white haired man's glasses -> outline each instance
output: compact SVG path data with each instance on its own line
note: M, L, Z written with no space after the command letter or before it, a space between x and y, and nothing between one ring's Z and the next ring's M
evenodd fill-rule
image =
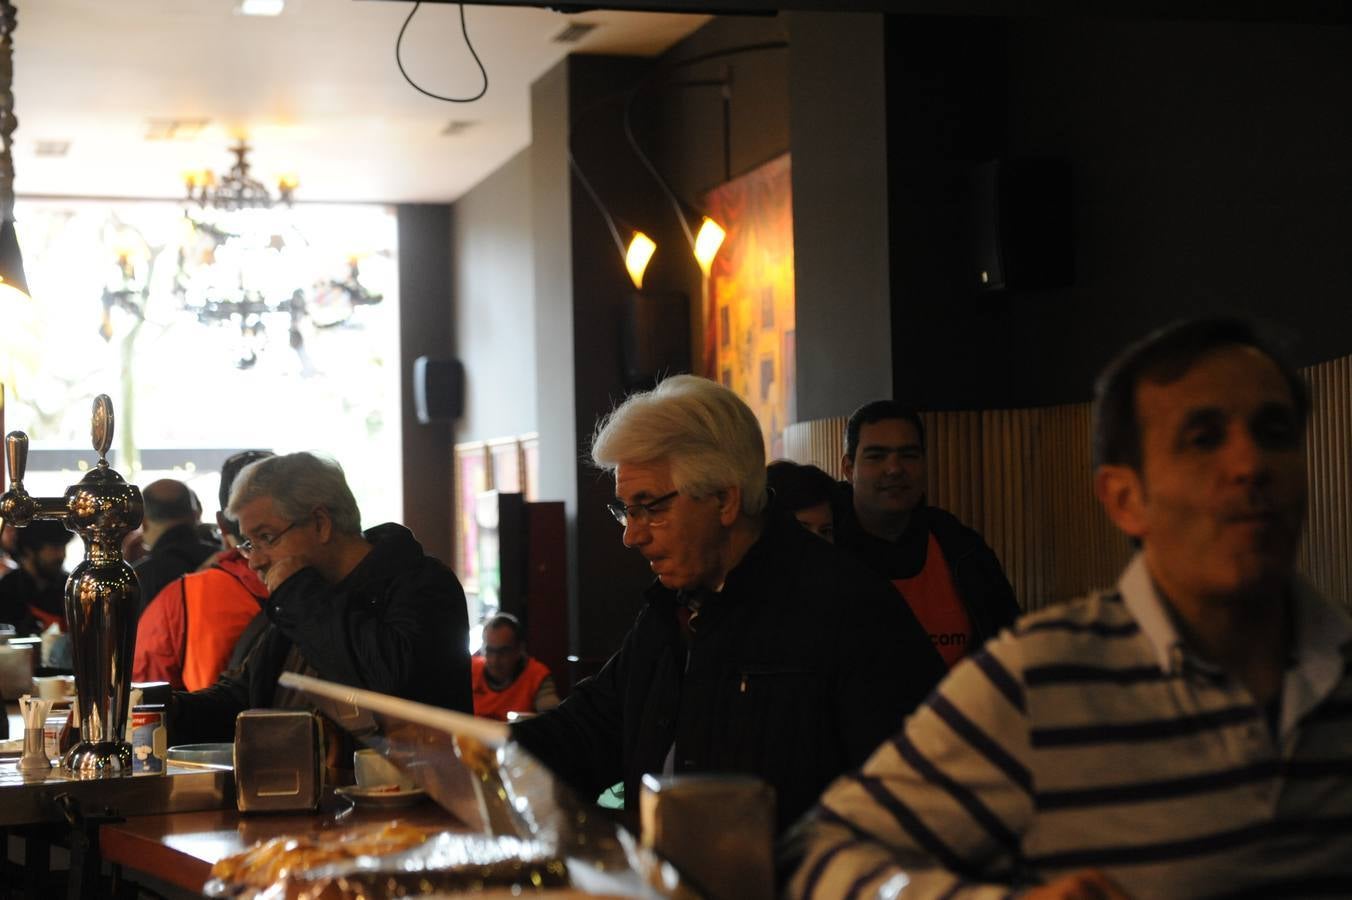
M670 510L656 508L668 503L681 493L678 489L667 494L647 502L630 504L626 504L616 497L607 503L607 508L618 523L625 528L632 522L637 525L656 525L665 520L665 513Z
M261 534L255 539L246 539L239 542L236 547L242 557L248 559L259 549L270 550L277 544L286 533L308 517L293 521L274 535L265 533Z

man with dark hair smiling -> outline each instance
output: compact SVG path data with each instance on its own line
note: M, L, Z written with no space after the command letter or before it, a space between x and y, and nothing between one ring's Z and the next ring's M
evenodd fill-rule
M1141 547L1113 590L1027 616L950 674L893 739L882 746L857 774L840 779L823 795L791 896L1019 896L1029 898L1352 896L1352 668L1352 620L1294 571L1307 500L1304 435L1309 406L1305 384L1243 321L1213 317L1172 325L1127 350L1101 376L1094 401L1095 489L1108 516Z
M925 429L917 412L888 399L867 403L852 414L847 423L842 471L850 486L836 510L836 544L860 556L873 569L890 580L927 631L937 651L950 667L1013 622L1021 611L997 557L978 533L945 511L928 505L925 496L927 479Z

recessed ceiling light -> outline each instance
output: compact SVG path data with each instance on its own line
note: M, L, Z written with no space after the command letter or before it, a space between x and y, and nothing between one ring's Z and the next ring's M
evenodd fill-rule
M210 122L208 118L184 119L158 118L149 118L147 122L146 140L155 141L167 141L174 140L189 141L195 139Z
M67 155L69 151L71 143L69 140L40 140L35 143L35 155L39 157L63 157Z
M597 24L586 22L572 22L552 38L553 42L564 43L576 43L596 28Z
M240 0L238 11L241 15L260 16L278 16L284 11L285 0Z

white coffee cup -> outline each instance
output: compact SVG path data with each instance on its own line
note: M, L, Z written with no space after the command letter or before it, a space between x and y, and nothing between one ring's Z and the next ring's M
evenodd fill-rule
M74 696L74 677L70 675L57 675L53 676L36 676L32 679L33 683L33 691L36 696L43 699L56 700L65 699Z
M402 790L409 790L415 787L414 782L378 751L373 749L361 749L354 752L354 773L357 787L372 788L396 785Z

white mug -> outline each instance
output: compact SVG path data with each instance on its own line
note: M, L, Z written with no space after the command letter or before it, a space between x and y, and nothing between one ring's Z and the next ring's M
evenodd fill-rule
M357 787L371 788L396 785L402 790L410 790L415 787L414 782L378 751L373 749L361 749L354 752L354 773Z

